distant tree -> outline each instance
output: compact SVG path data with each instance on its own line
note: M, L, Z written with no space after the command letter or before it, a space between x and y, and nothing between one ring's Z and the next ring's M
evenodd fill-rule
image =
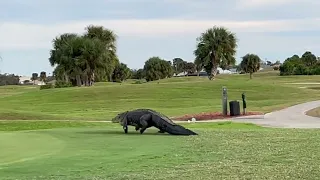
M272 65L280 65L281 64L279 60L278 60Z
M252 79L252 74L256 72L260 69L260 64L261 60L259 56L254 54L247 54L243 57L242 58L242 62L240 64L241 70L242 70L246 73L250 73L250 79Z
M202 63L201 59L197 58L194 60L194 63L196 68L197 74L199 77L200 71L202 71L204 67L203 61Z
M272 66L272 62L270 61L266 61L266 64L270 66L271 64Z
M158 57L151 57L146 61L143 69L145 73L146 79L148 81L160 80L161 79L172 77L174 71L172 67L168 62L168 61L162 59Z
M111 81L114 70L119 61L116 55L116 35L112 31L101 26L96 26L90 25L85 28L86 32L82 35L71 33L66 33L56 37L53 41L53 47L50 53L49 61L51 65L56 67L53 73L57 80L67 82L71 81L73 85L81 86L82 85L91 86L95 80L96 76L99 80L103 80L107 79Z
M302 55L301 60L305 65L310 67L311 66L315 65L317 62L317 57L309 51L306 52Z
M197 61L201 61L209 76L209 80L214 79L217 73L217 69L219 65L225 67L228 65L232 65L236 63L234 56L236 52L237 42L236 35L223 27L218 27L214 26L203 33L197 39L197 47L194 53L196 57Z
M19 83L20 79L18 75L12 74L0 74L0 86L11 85L19 85Z
M47 82L49 82L55 80L56 80L54 76L47 76L46 78Z
M127 79L128 79L131 74L131 72L129 68L128 68L126 64L122 63L121 63L117 65L114 70L112 79L113 79L114 82L121 82Z
M179 58L175 58L171 61L173 61L173 65L174 71L177 75L178 74L184 71L184 66L185 62L184 64L185 61L183 59Z
M32 73L31 79L35 85L35 82L38 78L38 73Z
M301 64L302 64L302 63L299 56L298 55L294 55L291 57L287 58L284 62L280 67L279 69L280 71L280 75L291 75L295 73L294 70L295 72L295 67Z
M137 70L132 72L132 78L135 79L141 79L145 78L145 73L143 69L139 69Z
M191 62L187 62L185 66L185 69L188 74L192 74L196 72L196 65L195 64Z
M41 72L40 73L40 80L44 82L46 82L46 73L47 72L43 71Z
M187 61L183 61L180 66L181 66L182 72L187 73L188 71L188 62Z
M293 55L293 56L286 59L282 64L279 69L280 70L280 74L281 76L288 75L320 75L320 63L315 55L310 52L311 51L307 51L300 57L297 55Z

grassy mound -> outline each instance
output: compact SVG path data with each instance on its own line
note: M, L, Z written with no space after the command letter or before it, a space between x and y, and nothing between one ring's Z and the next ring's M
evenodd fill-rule
M228 89L228 100L241 100L241 95L244 91L247 96L247 111L258 112L267 112L311 100L314 100L320 97L319 93L315 90L307 88L299 88L300 85L289 83L298 82L315 82L319 76L304 76L282 77L273 72L256 73L251 81L247 75L220 75L215 81L210 81L206 78L202 77L171 78L149 83L137 84L130 82L120 84L118 83L98 83L93 87L80 87L55 89L39 90L39 87L0 87L0 119L9 120L99 120L108 120L120 112L137 108L151 108L172 117L182 116L186 114L192 114L210 112L221 112L221 87L225 85Z

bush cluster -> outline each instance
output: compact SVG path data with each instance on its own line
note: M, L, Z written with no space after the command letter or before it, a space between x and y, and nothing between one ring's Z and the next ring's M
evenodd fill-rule
M73 86L71 82L57 81L56 81L55 85L54 85L50 83L46 84L47 85L42 85L40 86L40 90L49 89L56 88L60 88L73 87Z
M40 86L40 90L47 89L51 89L55 87L51 84L45 84L47 85L42 85Z
M57 88L61 88L72 87L73 86L71 82L60 81L56 81L55 86L53 87Z
M280 75L284 76L285 75L320 75L320 63L319 58L318 58L313 54L311 52L307 51L300 57L297 55L295 55L291 57L286 59L279 69L280 71Z

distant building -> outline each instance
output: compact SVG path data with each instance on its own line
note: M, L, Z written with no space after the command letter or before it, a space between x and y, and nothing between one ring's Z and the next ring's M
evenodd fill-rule
M176 74L175 72L173 76L176 77L183 77L187 75L189 73L185 72L180 72L182 73Z
M45 85L46 83L42 81L38 80L33 81L32 82L31 77L27 76L20 76L19 79L19 84L24 85L33 85L31 84L40 85Z
M21 84L25 84L25 82L30 81L31 81L31 77L25 76L20 76L19 79L19 83Z
M239 73L236 68L232 68L228 70L232 73L230 74L235 74Z

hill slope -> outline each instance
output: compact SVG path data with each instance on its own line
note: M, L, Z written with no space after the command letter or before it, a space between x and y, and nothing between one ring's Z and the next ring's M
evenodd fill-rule
M281 77L272 72L255 74L252 80L248 79L248 75L220 75L215 81L210 81L206 78L198 77L172 78L143 84L121 83L97 83L95 87L67 88L59 89L39 90L39 88L14 87L0 87L0 119L26 119L35 120L40 119L49 120L59 119L66 120L70 119L89 120L108 120L119 112L137 108L151 108L161 112L169 116L179 116L189 113L212 112L221 111L221 87L225 85L228 89L228 101L233 100L241 100L241 95L244 91L247 96L247 101L248 111L258 111L267 112L281 108L310 100L319 99L320 96L315 89L299 88L298 85L284 84L294 82L314 82L319 77L315 76L310 77L304 76Z

